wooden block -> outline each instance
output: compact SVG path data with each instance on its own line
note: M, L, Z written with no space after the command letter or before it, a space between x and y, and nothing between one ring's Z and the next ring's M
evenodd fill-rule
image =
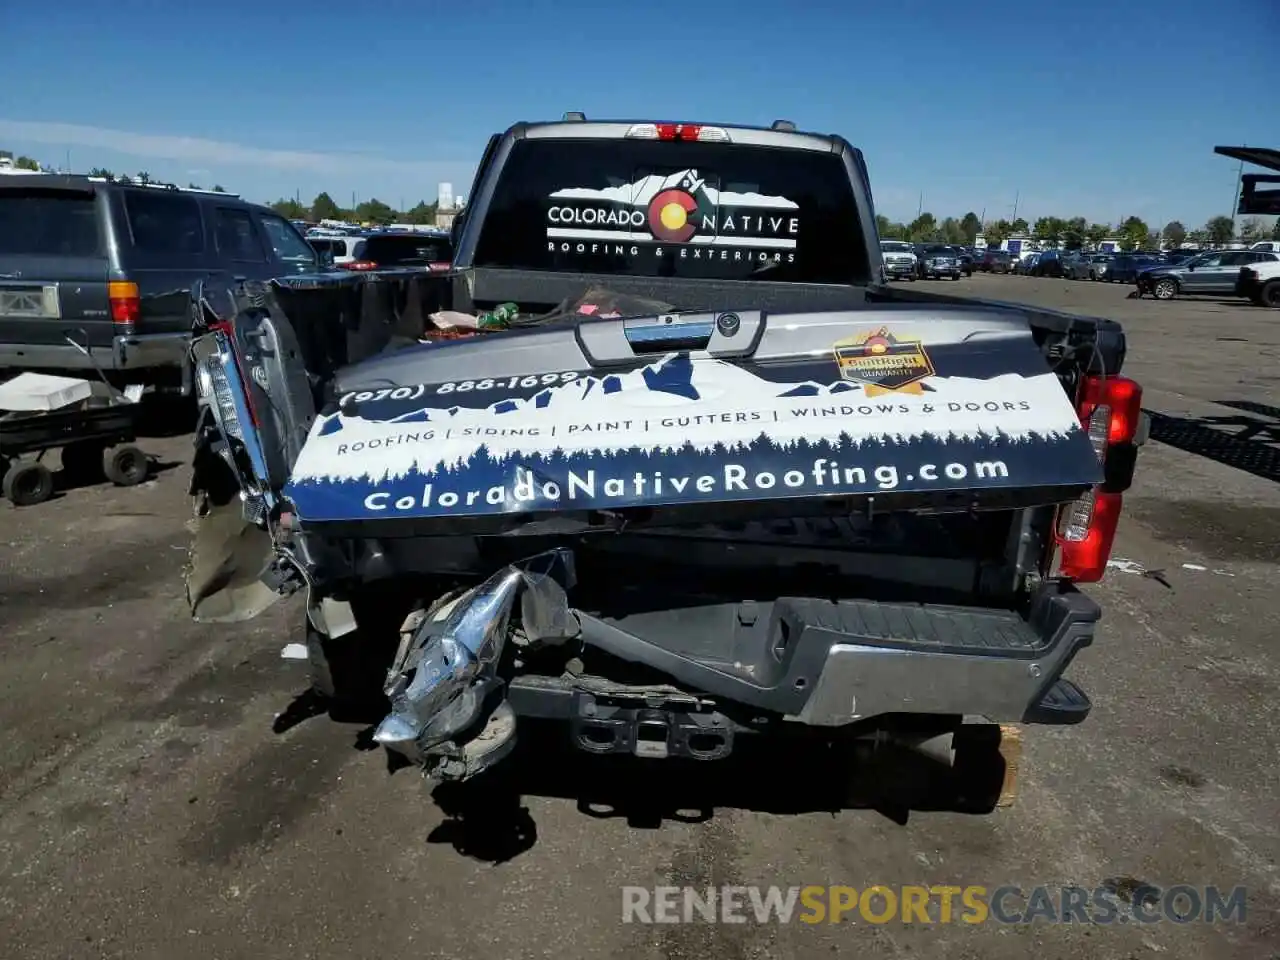
M1022 755L1022 739L1020 726L1012 724L1000 724L1000 740L998 751L1004 762L1004 776L997 804L997 808L1007 808L1013 805L1017 798L1018 778Z

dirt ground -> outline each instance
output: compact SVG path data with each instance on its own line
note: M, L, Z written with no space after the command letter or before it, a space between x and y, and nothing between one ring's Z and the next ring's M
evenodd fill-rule
M1280 313L1214 301L1129 301L1120 286L1014 277L978 277L937 288L1119 318L1130 333L1127 372L1143 381L1156 429L1127 502L1110 575L1091 592L1105 604L1102 631L1071 672L1095 701L1092 717L1076 728L1028 728L1020 802L991 816L826 809L828 769L801 778L770 762L718 768L713 789L662 769L641 774L569 763L521 783L522 794L489 803L431 790L411 768L392 773L365 726L317 717L294 723L287 710L306 686L304 665L280 657L300 617L290 605L242 627L199 627L188 620L180 580L187 547L187 437L146 439L164 470L141 488L78 488L35 508L0 508L0 952L10 958L126 958L603 957L681 960L855 956L958 958L1280 957L1280 755L1276 580L1280 553L1280 443L1264 427L1280 425ZM1245 923L1067 924L623 924L623 885L917 884L1138 886L1142 883L1249 888ZM606 792L612 807L584 801L587 783Z

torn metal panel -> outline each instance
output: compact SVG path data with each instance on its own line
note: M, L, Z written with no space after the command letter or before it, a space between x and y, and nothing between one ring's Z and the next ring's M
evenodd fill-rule
M429 766L443 758L455 758L457 776L471 776L489 754L508 751L515 734L514 714L502 709L503 683L497 676L497 667L511 630L513 613L519 600L521 625L527 638L543 641L573 636L578 632L577 619L569 608L566 591L575 583L571 552L560 548L505 567L476 588L448 602L448 614L441 619L445 606L417 619L408 643L403 643L385 689L393 708L375 732L374 739L388 748Z

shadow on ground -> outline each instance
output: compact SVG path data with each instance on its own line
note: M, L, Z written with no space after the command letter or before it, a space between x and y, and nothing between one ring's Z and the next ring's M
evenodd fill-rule
M1177 417L1148 410L1151 422L1151 439L1275 482L1280 482L1280 408L1248 401L1226 400L1218 401L1219 405L1241 411L1238 415L1189 418Z
M943 811L982 815L994 811L1006 780L1006 764L998 750L999 727L985 726L957 747L954 764L948 751L928 753L895 746L870 747L869 743L788 742L784 744L740 737L733 753L723 760L640 760L628 754L592 755L575 749L569 741L568 725L522 720L514 752L490 771L463 783L437 783L430 794L445 818L427 837L428 844L449 844L466 857L493 863L507 862L534 847L538 828L526 803L528 796L572 800L583 817L624 820L633 829L658 829L668 822L695 823L710 821L720 811L732 809L780 815L872 810L903 826L914 812ZM305 691L276 719L273 729L277 735L330 711L314 694ZM360 751L379 751L370 725L357 733L353 746ZM331 720L349 723L374 723L371 715L332 713ZM385 752L388 775L411 766L398 755Z

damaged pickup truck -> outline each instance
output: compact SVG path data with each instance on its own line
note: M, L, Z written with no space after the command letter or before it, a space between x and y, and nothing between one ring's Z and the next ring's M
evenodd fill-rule
M295 313L286 286L228 281L197 287L196 371L202 410L194 472L199 533L187 587L197 620L245 620L281 596L303 591L313 687L329 704L381 703L376 740L441 779L466 780L506 758L527 721L556 721L581 751L717 761L747 737L939 741L954 746L962 730L1080 722L1091 702L1065 671L1093 638L1100 607L1076 586L1101 579L1144 432L1140 386L1120 374L1126 343L1116 322L888 288L883 282L869 178L863 155L840 137L800 133L784 121L769 129L587 120L568 114L563 122L517 125L490 140L455 232L453 271L432 279L431 310L474 316L518 304L508 328L432 340L426 328L332 372L314 357L315 325L347 323L314 307Z

